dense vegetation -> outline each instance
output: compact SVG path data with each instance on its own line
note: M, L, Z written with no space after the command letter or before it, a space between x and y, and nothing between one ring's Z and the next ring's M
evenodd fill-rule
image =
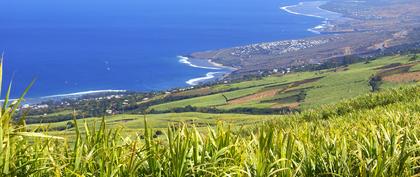
M14 125L10 120L20 101L8 104L7 99L1 111L0 138L0 170L1 176L204 176L416 176L420 174L420 126L420 86L411 86L403 88L384 91L359 97L315 110L308 110L301 113L270 120L260 125L246 126L238 129L219 123L215 128L209 127L206 132L187 125L169 128L165 131L154 131L146 125L144 131L139 132L134 136L127 136L119 129L109 129L104 118L101 122L80 124L80 121L74 121L75 130L71 140L64 136L49 136L48 132L38 133L28 131L24 121Z

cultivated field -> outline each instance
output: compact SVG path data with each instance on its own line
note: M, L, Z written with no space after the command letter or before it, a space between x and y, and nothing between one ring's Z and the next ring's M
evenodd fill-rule
M385 88L396 87L403 85L408 85L417 83L420 79L417 71L420 65L418 61L410 61L410 55L399 56L384 57L368 62L364 62L338 68L318 71L290 73L285 75L275 75L256 80L242 82L238 83L217 85L206 89L202 94L211 93L209 90L217 91L222 93L200 96L151 106L150 109L161 111L188 106L199 107L213 107L221 109L246 108L275 108L288 107L304 109L316 107L325 104L335 103L343 99L350 98L363 94L368 93L372 90L371 86L369 82L372 76L389 72L382 78L381 83ZM202 89L190 90L192 91L180 92L184 95L196 93ZM407 65L407 70L402 70L392 71L397 68L401 68L401 65ZM390 68L382 69L380 67L391 66ZM231 90L234 89L234 91L223 92L223 90ZM399 81L395 81L396 78L401 78Z

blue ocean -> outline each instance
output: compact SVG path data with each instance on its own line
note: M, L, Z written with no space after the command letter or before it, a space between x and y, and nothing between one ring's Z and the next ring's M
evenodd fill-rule
M178 56L187 55L193 52L209 50L261 42L307 37L317 35L307 30L322 23L324 19L288 13L280 7L297 4L301 1L291 0L152 0L121 0L9 0L0 2L0 51L4 49L4 68L3 93L7 84L13 79L13 97L18 96L32 80L37 79L29 93L29 97L40 97L52 95L101 90L119 90L142 91L164 90L172 88L188 86L187 81L196 78L204 77L212 70L205 68L193 67L181 62Z

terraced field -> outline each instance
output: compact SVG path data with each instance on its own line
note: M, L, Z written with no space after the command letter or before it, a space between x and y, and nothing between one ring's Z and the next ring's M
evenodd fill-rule
M188 95L189 93L193 96L200 92L201 94L210 93L204 96L200 95L190 98L151 106L151 109L162 111L188 106L199 107L213 107L219 109L227 110L237 108L280 108L287 107L295 109L304 109L313 108L325 104L330 104L335 103L343 99L352 98L362 94L372 92L372 87L370 81L372 77L377 75L382 78L379 84L384 88L390 88L402 85L408 85L417 83L420 79L419 68L420 66L418 61L410 61L410 56L405 55L401 56L397 56L385 57L371 61L354 64L348 66L332 69L310 72L303 72L291 73L284 75L275 75L256 80L248 81L232 84L223 84L210 87L186 91L175 94ZM225 90L235 90L233 91L222 92ZM215 92L219 93L211 94Z

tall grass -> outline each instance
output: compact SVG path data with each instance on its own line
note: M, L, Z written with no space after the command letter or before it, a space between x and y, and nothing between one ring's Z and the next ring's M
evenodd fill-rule
M372 94L349 100L330 106L326 106L318 110L311 110L282 119L275 120L237 130L221 123L216 127L209 127L206 133L199 132L196 128L184 125L176 128L169 126L163 137L156 137L152 129L147 127L135 137L125 137L120 129L108 129L104 119L97 125L85 123L80 125L75 121L75 138L70 140L62 137L49 136L47 132L40 133L28 132L23 121L12 121L13 114L16 112L23 97L11 103L9 102L10 88L1 109L0 136L0 176L149 176L256 176L260 177L273 176L420 176L420 86L415 86Z

